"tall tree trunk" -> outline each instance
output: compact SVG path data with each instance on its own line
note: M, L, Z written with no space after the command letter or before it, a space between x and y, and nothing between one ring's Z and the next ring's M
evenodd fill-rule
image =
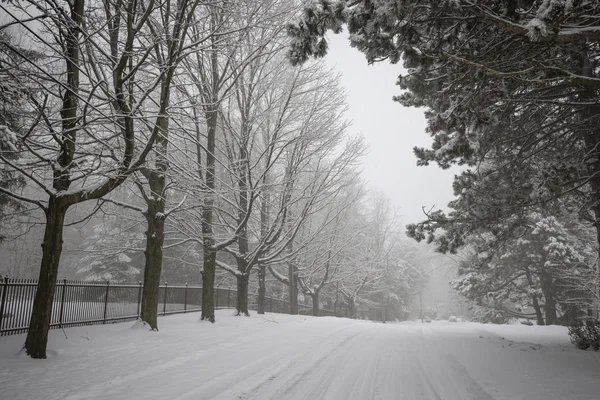
M203 202L202 217L203 253L203 283L201 320L206 320L211 322L215 322L214 297L214 289L217 252L214 247L215 243L213 233L213 222L215 187L215 142L217 123L217 114L216 105L214 105L215 109L209 112L207 139L206 165L205 184L207 192Z
M259 282L258 297L258 314L265 314L266 298L266 280L265 282L266 274L266 266L259 263L259 269L258 267L259 275L259 279L258 277Z
M318 290L311 294L312 302L312 315L315 316L319 316L319 292Z
M236 303L237 315L241 315L250 316L248 309L248 293L249 275L245 274L235 276L237 279L237 299Z
M265 240L268 233L268 229L269 195L267 186L268 180L268 173L265 171L263 178L263 186L261 194L261 206L260 210L261 232L261 240ZM258 314L264 314L266 310L266 266L258 261L259 275L258 279L259 281L258 304Z
M542 276L541 279L541 288L544 295L544 308L546 323L546 325L555 325L557 319L556 300L555 295L554 284L550 276Z
M50 326L52 310L58 270L62 250L64 219L71 204L51 194L46 211L46 224L42 246L42 257L38 284L33 304L29 328L24 347L27 354L33 358L40 359L46 358L47 337ZM84 0L74 0L69 2L70 12L69 17L64 17L65 28L63 32L64 38L66 69L66 82L60 114L62 127L60 149L56 162L59 168L54 168L53 175L53 188L59 193L69 189L71 182L70 170L74 157L77 136L78 120L77 116L79 84L79 38L84 10Z
M46 359L46 351L48 332L51 320L54 296L60 259L62 250L64 220L68 207L61 205L55 197L51 197L46 212L46 224L42 246L42 257L37 290L35 295L29 327L25 343L26 353L33 358Z
M148 207L146 214L147 224L146 238L145 259L141 313L140 317L142 321L148 324L152 330L158 330L157 320L159 297L159 293L160 279L162 267L164 238L165 210L165 202L162 194L164 191L164 178L152 171L152 179L159 180L150 184L152 191L152 196L147 199Z
M204 181L206 192L203 204L202 215L203 253L203 278L202 311L201 319L215 322L214 298L214 288L217 250L215 248L215 242L213 228L213 222L215 190L216 137L218 121L219 97L219 83L220 79L218 59L218 39L212 34L211 39L210 68L211 78L210 85L210 104L205 105L205 110L207 126L206 165ZM211 10L211 28L213 32L219 24L218 10ZM199 162L202 154L198 153Z
M147 222L143 293L142 295L141 320L149 324L151 330L158 330L157 322L159 286L163 260L163 250L165 234L164 227L165 223L166 191L166 175L168 168L167 152L168 148L168 136L169 118L162 115L157 119L155 127L159 132L155 147L156 158L155 163L155 169L143 169L142 172L148 181L150 189L150 197L143 195L148 207L145 215ZM163 109L169 102L170 96L168 89L162 89L167 91L162 93Z
M246 216L249 211L247 180L247 173L245 165L248 155L245 148L246 144L242 143L240 147L239 159L243 160L238 172L239 205L237 222L239 230L237 236L238 251L241 256L236 258L239 275L236 276L237 280L237 315L242 315L249 316L248 305L248 285L250 273L252 265L247 260L249 249L249 245L246 224ZM244 122L242 130L246 136L247 129Z

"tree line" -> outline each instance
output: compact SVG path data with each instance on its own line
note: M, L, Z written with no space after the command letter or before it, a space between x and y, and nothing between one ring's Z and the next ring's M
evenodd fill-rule
M203 288L201 320L215 322L214 289L218 279L233 280L237 288L237 315L249 315L248 294L252 283L259 292L258 312L264 313L269 281L286 288L292 314L298 314L298 297L311 298L315 316L324 297L345 303L354 316L359 298L376 301L398 315L407 311L411 294L426 282L413 247L400 239L395 211L385 196L368 191L359 177L361 156L366 148L361 137L350 134L344 94L337 75L318 60L293 67L286 54L291 42L286 27L301 14L299 3L277 0L256 0L203 2L196 0L76 0L64 2L23 0L0 3L0 8L9 18L0 25L0 221L3 232L24 224L23 215L38 219L43 229L38 285L24 351L33 358L45 358L48 331L66 231L74 227L89 234L77 272L82 278L124 280L139 276L143 281L141 320L157 331L158 290L166 254L199 271ZM8 234L4 243L19 239Z

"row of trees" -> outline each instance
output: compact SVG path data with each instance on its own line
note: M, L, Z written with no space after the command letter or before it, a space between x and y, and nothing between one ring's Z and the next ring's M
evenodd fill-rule
M455 200L449 204L450 212L427 211L427 220L408 227L408 234L416 239L435 243L439 251L452 253L467 247L470 253L460 267L456 288L481 304L495 305L494 309L504 309L507 303L532 307L539 322L554 323L557 319L557 306L562 314L580 312L582 306L598 304L599 279L597 263L600 239L600 8L597 1L529 0L485 0L372 2L368 0L331 2L324 0L306 9L301 21L288 27L293 40L290 56L295 63L302 63L312 56L322 56L326 51L325 33L329 30L339 32L345 23L349 29L351 44L364 53L370 62L386 60L396 63L402 59L407 73L399 77L398 84L403 91L395 100L405 106L426 107L427 133L434 139L431 148L415 148L419 166L434 162L444 169L459 164L463 169L454 182Z
M297 16L298 6L282 0L200 2L195 0L169 0L162 2L76 0L65 2L29 1L0 3L0 9L12 19L1 26L0 68L3 96L0 158L2 169L0 190L4 216L28 214L42 217L44 228L39 278L25 350L32 358L44 358L65 229L74 226L89 234L87 252L78 273L87 278L143 278L141 319L157 330L158 289L166 253L201 272L203 291L201 319L214 322L214 286L220 270L236 281L238 315L248 315L249 278L258 271L259 312L264 312L268 273L287 288L292 313L298 313L298 292L311 297L316 315L324 292L331 299L334 291L353 310L359 297L374 297L400 312L408 304L409 296L425 279L410 261L407 248L399 244L393 210L381 195L369 195L357 177L363 141L348 134L344 95L336 75L317 62L293 68L285 56L289 41L284 27Z

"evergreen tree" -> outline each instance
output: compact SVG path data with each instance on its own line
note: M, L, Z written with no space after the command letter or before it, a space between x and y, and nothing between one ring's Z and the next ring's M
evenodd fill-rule
M469 1L417 1L381 2L343 0L334 3L323 1L306 9L302 20L288 29L294 40L290 53L291 62L301 63L311 56L322 56L326 51L325 33L329 30L340 32L344 23L349 28L351 44L365 54L369 62L388 60L394 63L403 58L408 75L399 77L398 85L406 91L395 99L404 106L427 107L428 133L434 138L430 149L414 149L421 166L436 161L443 169L455 164L469 167L455 182L455 192L460 198L450 206L455 210L448 215L433 212L425 223L409 226L409 234L419 240L429 236L429 241L436 240L440 251L455 251L472 231L494 225L505 230L498 238L508 241L523 224L524 216L535 206L544 206L566 196L578 198L580 216L591 223L600 234L600 158L597 153L600 142L600 121L598 88L600 56L598 19L600 10L596 1L507 0ZM434 235L440 228L444 231L439 238ZM493 206L485 206L490 199Z

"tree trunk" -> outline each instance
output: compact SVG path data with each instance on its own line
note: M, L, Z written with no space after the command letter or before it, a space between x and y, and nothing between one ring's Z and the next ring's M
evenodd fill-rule
M544 320L541 308L539 304L539 301L537 293L535 293L535 289L532 277L529 268L525 265L525 273L528 284L532 291L533 292L531 296L532 300L532 305L535 311L537 321L537 325L544 326Z
M202 208L203 265L203 278L202 311L201 320L206 320L215 323L214 299L214 288L217 251L214 246L215 242L213 228L213 222L215 190L216 136L217 132L219 105L219 92L220 78L218 58L218 40L215 35L211 35L210 72L210 102L204 106L207 126L206 154L206 164L204 182L206 192ZM218 7L211 11L210 29L214 31L219 25ZM201 164L201 151L197 153L199 167Z
M259 267L259 279L258 302L258 314L265 314L266 298L266 284L265 280L266 276L266 266L261 264Z
M147 222L143 294L142 296L141 320L149 324L151 330L158 330L157 320L159 287L163 260L163 254L166 198L166 174L168 170L169 118L166 114L170 100L170 93L169 86L163 79L163 87L161 95L161 114L157 119L154 127L159 133L155 143L154 149L156 156L154 163L154 169L142 169L142 173L147 180L150 190L150 196L143 195L148 208L145 214ZM140 185L140 190L144 190Z
M236 276L237 280L237 298L236 307L238 316L241 315L250 316L248 309L248 293L249 275L244 274Z
M355 311L355 306L354 299L351 297L349 297L347 302L348 306L348 317L351 318L356 318Z
M203 258L203 270L202 275L203 279L202 288L203 288L202 295L202 305L201 320L207 320L205 321L215 322L214 299L215 266L216 264L216 252L213 250L211 245L207 245L205 241L203 248L204 255Z
M217 252L214 248L213 225L215 178L215 146L217 122L218 115L215 103L214 108L208 114L208 121L206 163L205 185L207 190L203 204L202 217L203 253L203 281L202 304L202 312L201 319L215 322L214 298L214 288Z
M336 291L334 304L333 308L334 312L334 314L337 318L338 314L338 310L339 294L339 280L336 284Z
M153 191L153 199L158 199L158 201L151 200L148 204L148 209L146 214L147 224L144 273L143 282L143 289L140 319L149 325L152 330L158 331L157 321L160 279L162 267L163 255L164 233L164 210L165 206L164 199L156 196L161 196ZM163 189L164 187L164 178L163 180Z
M319 291L315 291L312 295L311 293L312 303L312 315L315 316L319 316Z
M62 250L64 218L69 207L59 204L55 197L51 197L46 212L46 224L42 246L42 257L37 290L35 295L29 327L24 347L28 355L37 359L45 359L48 333L50 325L59 264Z
M544 308L546 323L546 325L555 325L557 318L556 301L554 293L554 286L551 277L543 277L541 286L544 297Z
M544 319L541 308L539 304L538 298L536 294L535 293L532 297L533 307L535 311L537 323L537 325L544 325Z
M295 269L293 264L291 261L288 265L288 277L289 285L288 283L290 306L290 315L296 315L299 313L298 298L298 290L297 277L295 273Z

